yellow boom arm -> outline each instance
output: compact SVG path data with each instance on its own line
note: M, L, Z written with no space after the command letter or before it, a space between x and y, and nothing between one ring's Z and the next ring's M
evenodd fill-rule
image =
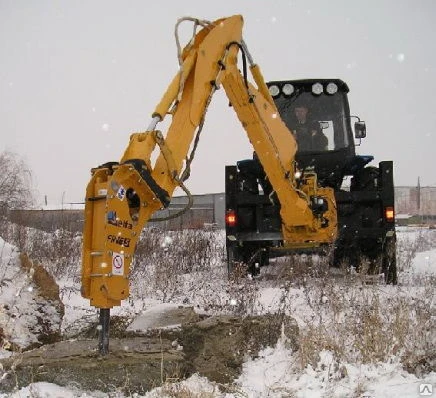
M271 97L258 66L254 64L242 39L243 20L240 14L209 23L195 20L202 28L180 54L180 68L154 112L151 125L146 131L132 134L127 148L119 163L103 165L92 170L92 177L87 187L82 269L82 296L90 299L91 305L103 309L112 308L129 296L129 270L137 241L144 226L156 211L167 206L176 187L182 184L182 169L197 128L201 128L208 105L214 92L222 85L248 136L280 201L283 237L285 242L296 247L306 247L308 242L329 243L336 238L336 211L333 190L317 187L316 176L306 179L304 185L298 187L294 178L295 171L294 158L297 147L294 137L282 121ZM237 57L240 52L248 58L255 85L247 81L247 77L238 70ZM327 201L328 209L322 217L313 213L309 197L319 197ZM171 123L165 136L155 128L168 114L172 117ZM160 153L153 167L150 157L157 144Z

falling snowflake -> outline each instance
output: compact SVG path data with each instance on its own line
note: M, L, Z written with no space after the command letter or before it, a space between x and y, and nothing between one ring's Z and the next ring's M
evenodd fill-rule
M396 57L397 61L401 63L404 62L405 58L405 54L403 53L398 53Z
M108 131L109 129L109 125L108 123L104 123L102 126L102 130L104 131Z
M169 246L173 241L173 239L169 236L165 236L163 243L161 245L162 248L165 248Z

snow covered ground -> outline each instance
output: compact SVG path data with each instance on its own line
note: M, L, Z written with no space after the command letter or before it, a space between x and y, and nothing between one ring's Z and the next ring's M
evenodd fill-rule
M129 316L135 323L143 326L144 314L154 314L159 309L177 304L192 305L197 312L212 314L220 313L259 314L282 311L295 318L300 328L300 351L293 352L288 347L285 336L274 346L263 349L257 358L245 361L240 377L224 392L220 386L198 375L177 383L170 383L146 393L143 397L251 397L346 397L367 398L436 396L435 348L436 344L435 313L436 249L435 231L417 228L398 228L400 281L399 286L386 286L378 283L366 284L356 275L329 274L327 278L301 276L294 270L289 274L289 263L279 261L263 269L261 277L256 281L248 280L232 284L226 280L223 261L222 234L211 244L213 255L210 259L211 266L178 276L177 281L165 277L165 283L159 280L158 270L147 264L147 276L141 272L132 282L132 298L112 313ZM15 305L18 312L31 307L32 285L19 273L17 248L0 239L0 255L3 274L0 302ZM73 335L96 318L96 313L79 294L77 277L66 276L58 278L65 308L62 330L66 336ZM118 390L110 394L69 389L47 383L34 383L12 394L0 397L92 397L123 396ZM31 341L34 337L25 326L16 324L15 334L19 341ZM173 239L162 240L162 256L170 256L172 248L167 246ZM430 368L417 366L418 359L430 357ZM0 325L10 325L0 310ZM0 356L10 355L10 351L0 350ZM15 284L7 283L13 277Z

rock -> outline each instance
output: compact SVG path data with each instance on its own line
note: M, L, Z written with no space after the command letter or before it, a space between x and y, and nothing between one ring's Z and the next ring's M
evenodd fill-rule
M154 306L140 315L136 317L130 325L128 326L127 331L138 332L146 332L150 330L167 329L172 329L180 327L184 324L196 322L200 321L200 316L190 307L164 303L159 305Z
M97 340L83 340L63 341L19 354L9 358L0 360L1 368L6 375L0 375L0 392L7 392L26 386L30 383L42 381L53 383L63 386L78 386L82 389L89 390L112 391L117 388L127 394L135 392L142 393L155 387L170 378L182 377L180 370L183 365L183 353L172 348L171 341L158 338L136 337L138 338L110 339L110 354L102 357L97 353Z
M133 331L117 330L118 337L111 336L108 356L102 357L97 353L97 339L63 341L0 360L0 366L7 374L2 380L0 391L10 391L14 388L25 386L32 381L43 381L55 383L62 386L76 385L85 390L113 391L117 389L125 394L142 393L169 380L179 380L197 373L219 383L231 382L240 375L243 362L249 357L255 358L262 348L275 345L284 333L288 346L296 351L298 338L298 327L294 319L283 315L272 315L240 317L223 315L202 319L189 308L181 308L161 307L160 311L154 311L154 322L147 323L147 330L141 330L142 336L135 336ZM168 325L178 325L169 329Z

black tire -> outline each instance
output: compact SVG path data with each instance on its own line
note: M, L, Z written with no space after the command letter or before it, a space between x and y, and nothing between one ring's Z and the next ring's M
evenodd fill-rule
M358 171L353 177L351 181L350 190L353 191L374 191L378 189L379 170L377 167L369 166Z
M393 238L388 238L385 242L383 249L382 258L382 271L384 274L386 284L391 284L396 285L398 282L397 272L396 257L396 241L395 237L391 237Z
M256 276L260 274L260 268L265 265L269 262L269 255L268 251L263 248L259 244L254 243L244 245L242 254L242 258L243 262L248 266L247 270L252 276Z
M396 252L396 247L395 238L388 238L383 246L375 240L368 240L356 242L354 246L348 246L346 250L344 247L336 248L333 257L333 264L337 267L341 267L346 264L349 266L354 266L358 272L364 272L370 275L378 275L383 273L385 283L396 285L397 283ZM368 269L363 269L359 266L366 263L368 265Z
M227 250L227 267L228 277L230 278L235 269L235 267L242 259L241 253L239 247L236 245L228 245Z
M253 276L257 276L260 272L260 268L265 265L269 265L269 248L263 249L255 244L246 244L241 247L236 244L231 244L227 246L227 266L228 276L230 277L235 270L236 266L242 263L247 267L247 271ZM256 267L256 263L258 264Z
M269 248L266 248L262 250L261 255L261 266L266 266L270 264L270 257Z
M383 274L385 283L396 285L398 282L397 278L396 255L396 243L395 236L391 238L387 238L383 244L374 242L373 250L368 250L368 245L360 254L362 259L370 260L370 266L368 270L369 275Z

